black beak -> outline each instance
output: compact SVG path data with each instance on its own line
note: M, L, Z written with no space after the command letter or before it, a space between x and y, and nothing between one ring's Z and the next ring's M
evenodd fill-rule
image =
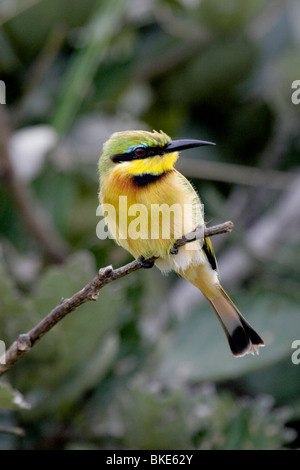
M164 150L165 153L169 153L175 151L179 151L196 147L208 145L215 145L215 143L210 142L206 141L196 140L183 139L181 140L177 140L169 142Z

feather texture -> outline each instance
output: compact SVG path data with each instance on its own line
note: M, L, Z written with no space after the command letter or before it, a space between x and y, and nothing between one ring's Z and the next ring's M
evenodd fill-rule
M115 134L105 144L99 164L100 176L100 201L102 205L108 204L114 207L115 212L106 214L107 224L117 242L136 258L157 256L156 266L164 273L173 270L196 286L203 293L215 312L226 334L232 353L237 356L258 351L258 347L264 344L262 340L240 313L224 290L220 285L216 260L210 239L198 240L180 247L176 255L169 254L175 240L192 231L200 223L204 224L201 202L198 195L189 181L173 167L179 156L177 151L163 152L172 141L164 132L129 131ZM154 150L157 149L158 154L150 156Z

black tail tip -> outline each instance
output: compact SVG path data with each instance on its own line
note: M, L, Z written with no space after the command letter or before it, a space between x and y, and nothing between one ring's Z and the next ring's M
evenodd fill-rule
M239 357L243 356L247 354L253 354L251 355L259 354L259 347L263 347L264 343L262 339L252 328L245 324L246 328L245 329L241 326L236 327L232 334L228 336L228 340L230 348L234 356Z

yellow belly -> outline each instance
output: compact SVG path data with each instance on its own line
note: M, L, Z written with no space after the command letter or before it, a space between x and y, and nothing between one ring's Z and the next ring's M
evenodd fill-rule
M194 229L196 225L203 222L200 200L190 183L178 171L174 170L164 175L161 179L144 187L138 187L133 184L130 177L115 173L103 175L101 181L100 200L101 204L111 204L116 210L116 225L111 214L107 213L106 222L116 241L127 250L136 258L140 256L158 256L163 259L169 259L169 251L172 247L176 239ZM196 250L192 243L188 247L191 252ZM200 249L199 243L196 251Z

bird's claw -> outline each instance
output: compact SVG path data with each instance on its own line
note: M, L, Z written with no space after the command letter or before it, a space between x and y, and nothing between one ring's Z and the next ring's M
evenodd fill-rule
M173 255L177 255L179 250L177 247L172 247L170 250L170 254Z
M146 269L152 268L153 267L155 262L154 260L150 261L148 261L142 256L140 256L138 260L143 268Z

